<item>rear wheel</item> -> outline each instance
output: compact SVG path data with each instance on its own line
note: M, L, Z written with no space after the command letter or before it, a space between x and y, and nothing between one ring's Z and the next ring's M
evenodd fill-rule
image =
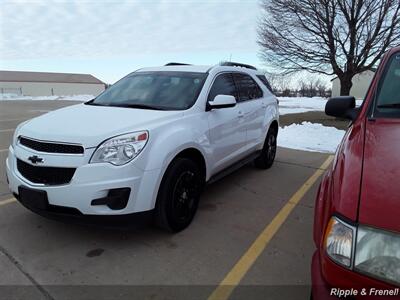
M256 167L262 169L267 169L271 167L274 161L276 155L277 145L277 131L274 127L270 127L267 134L265 142L260 154L254 161Z
M165 173L160 186L157 198L156 211L156 219L157 225L163 229L173 232L177 232L186 228L192 221L197 210L200 195L204 181L204 179L200 170L196 163L189 159L185 158L176 158L170 165Z

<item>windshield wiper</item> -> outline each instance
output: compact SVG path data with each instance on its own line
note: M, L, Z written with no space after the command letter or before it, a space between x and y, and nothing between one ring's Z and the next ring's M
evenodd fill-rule
M95 99L91 99L93 100L90 100L86 102L83 103L86 105L101 106L108 106L108 104L95 103L95 101L94 103Z
M135 103L137 104L121 103L111 103L107 104L99 103L94 102L95 99L83 103L87 105L100 106L117 107L136 108L142 109L161 110L166 110L170 109L166 107L153 105L143 104Z
M153 105L143 104L138 104L120 103L117 103L109 105L112 106L119 107L134 108L143 109L160 110L167 110L167 108L165 107Z
M393 108L400 109L400 103L390 103L388 104L383 104L376 106L379 108Z
M92 99L86 102L83 103L89 105L90 105L91 103L92 105L95 99Z

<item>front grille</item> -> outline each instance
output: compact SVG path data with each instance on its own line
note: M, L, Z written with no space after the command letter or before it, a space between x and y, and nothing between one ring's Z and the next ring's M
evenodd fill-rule
M75 154L80 154L84 153L84 149L83 146L58 143L38 141L24 137L20 137L19 139L19 143L24 146L28 148L33 149L37 151L49 153L54 153Z
M52 167L34 166L24 162L24 161L17 159L17 167L20 174L31 182L33 183L51 185L55 185L66 184L70 182L74 174L76 169L74 168Z

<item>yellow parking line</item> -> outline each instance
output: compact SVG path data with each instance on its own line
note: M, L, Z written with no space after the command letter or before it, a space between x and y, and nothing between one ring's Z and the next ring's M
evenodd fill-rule
M4 130L0 130L0 132L11 132L15 130L16 129L2 129Z
M2 206L18 201L14 198L9 198L11 199L8 199L0 201L0 206Z
M0 122L9 122L14 121L27 120L25 118L22 118L18 119L10 119L0 120Z
M292 211L307 192L324 172L333 160L333 156L329 156L321 166L300 188L289 200L274 218L265 228L246 252L239 260L209 297L208 300L227 300L235 288L240 282L260 255L288 217Z

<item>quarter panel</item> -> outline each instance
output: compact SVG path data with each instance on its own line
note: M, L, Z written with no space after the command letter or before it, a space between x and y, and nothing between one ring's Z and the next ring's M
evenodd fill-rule
M333 190L331 206L331 212L339 212L344 216L354 221L357 219L358 205L362 172L363 154L365 122L358 122L349 128L345 135L338 151L336 160L332 170Z

